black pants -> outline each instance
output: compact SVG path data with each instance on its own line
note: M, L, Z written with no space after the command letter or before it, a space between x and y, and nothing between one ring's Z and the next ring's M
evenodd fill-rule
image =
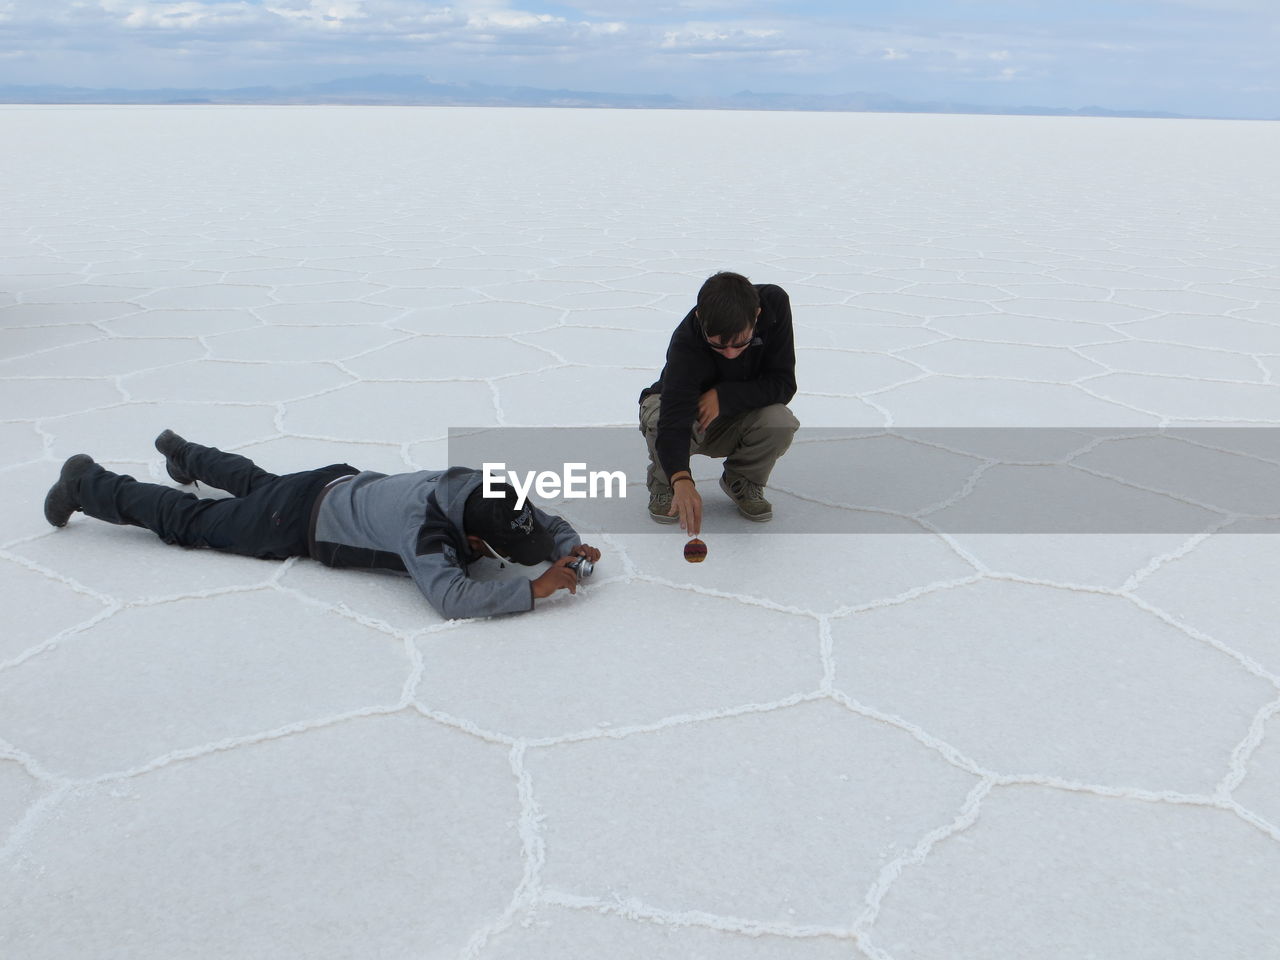
M174 458L183 471L203 483L234 494L229 499L206 499L166 486L136 481L132 476L115 474L96 464L80 480L79 499L84 514L113 523L138 525L152 531L169 544L210 548L269 560L307 555L311 508L320 490L335 477L359 472L353 466L341 464L280 476L266 472L246 457L187 442Z

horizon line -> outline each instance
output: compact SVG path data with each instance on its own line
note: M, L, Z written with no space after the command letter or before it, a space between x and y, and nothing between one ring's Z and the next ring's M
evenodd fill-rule
M447 106L527 107L567 109L646 109L833 113L891 113L956 115L1112 117L1116 118L1275 121L1280 117L1185 113L1166 110L1104 107L1096 104L1068 107L1027 104L988 105L937 99L907 99L891 94L863 91L839 93L789 93L743 90L730 94L629 93L438 80L422 74L363 74L288 86L262 84L233 87L117 87L56 84L0 84L0 105L152 105ZM388 84L416 84L421 91L376 88Z

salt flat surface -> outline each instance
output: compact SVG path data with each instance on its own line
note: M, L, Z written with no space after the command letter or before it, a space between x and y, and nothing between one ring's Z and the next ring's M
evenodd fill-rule
M1280 539L1227 533L1232 507L1131 477L1142 496L1177 495L1216 518L1213 534L1080 535L904 534L801 536L751 529L709 492L706 564L684 564L679 531L605 534L595 582L519 618L445 623L404 579L171 549L144 532L84 519L51 531L39 506L64 457L81 451L145 479L165 479L151 440L162 428L255 457L278 473L341 460L384 472L444 466L450 426L635 424L637 392L657 375L669 333L710 271L731 268L790 291L799 349L797 415L806 426L1167 426L1280 422L1280 189L1268 164L1280 151L1280 124L987 117L394 108L0 108L0 603L0 955L8 958L717 958L730 959L1264 958L1280 943ZM972 469L925 450L919 472L882 507L892 514L955 496ZM808 502L779 489L777 529ZM640 487L618 509L644 510Z

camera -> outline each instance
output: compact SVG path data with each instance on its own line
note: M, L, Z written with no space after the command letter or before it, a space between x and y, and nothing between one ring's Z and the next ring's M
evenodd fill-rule
M591 576L594 570L594 566L593 562L585 557L577 557L571 562L565 565L570 569L574 570L577 576L580 581Z

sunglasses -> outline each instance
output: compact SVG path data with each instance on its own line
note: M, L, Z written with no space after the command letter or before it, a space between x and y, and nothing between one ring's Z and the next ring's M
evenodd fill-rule
M711 342L703 329L703 336L704 340L711 349L722 353L729 350L743 349L754 346L758 346L763 344L762 338L752 335L745 340L731 344L718 344Z

